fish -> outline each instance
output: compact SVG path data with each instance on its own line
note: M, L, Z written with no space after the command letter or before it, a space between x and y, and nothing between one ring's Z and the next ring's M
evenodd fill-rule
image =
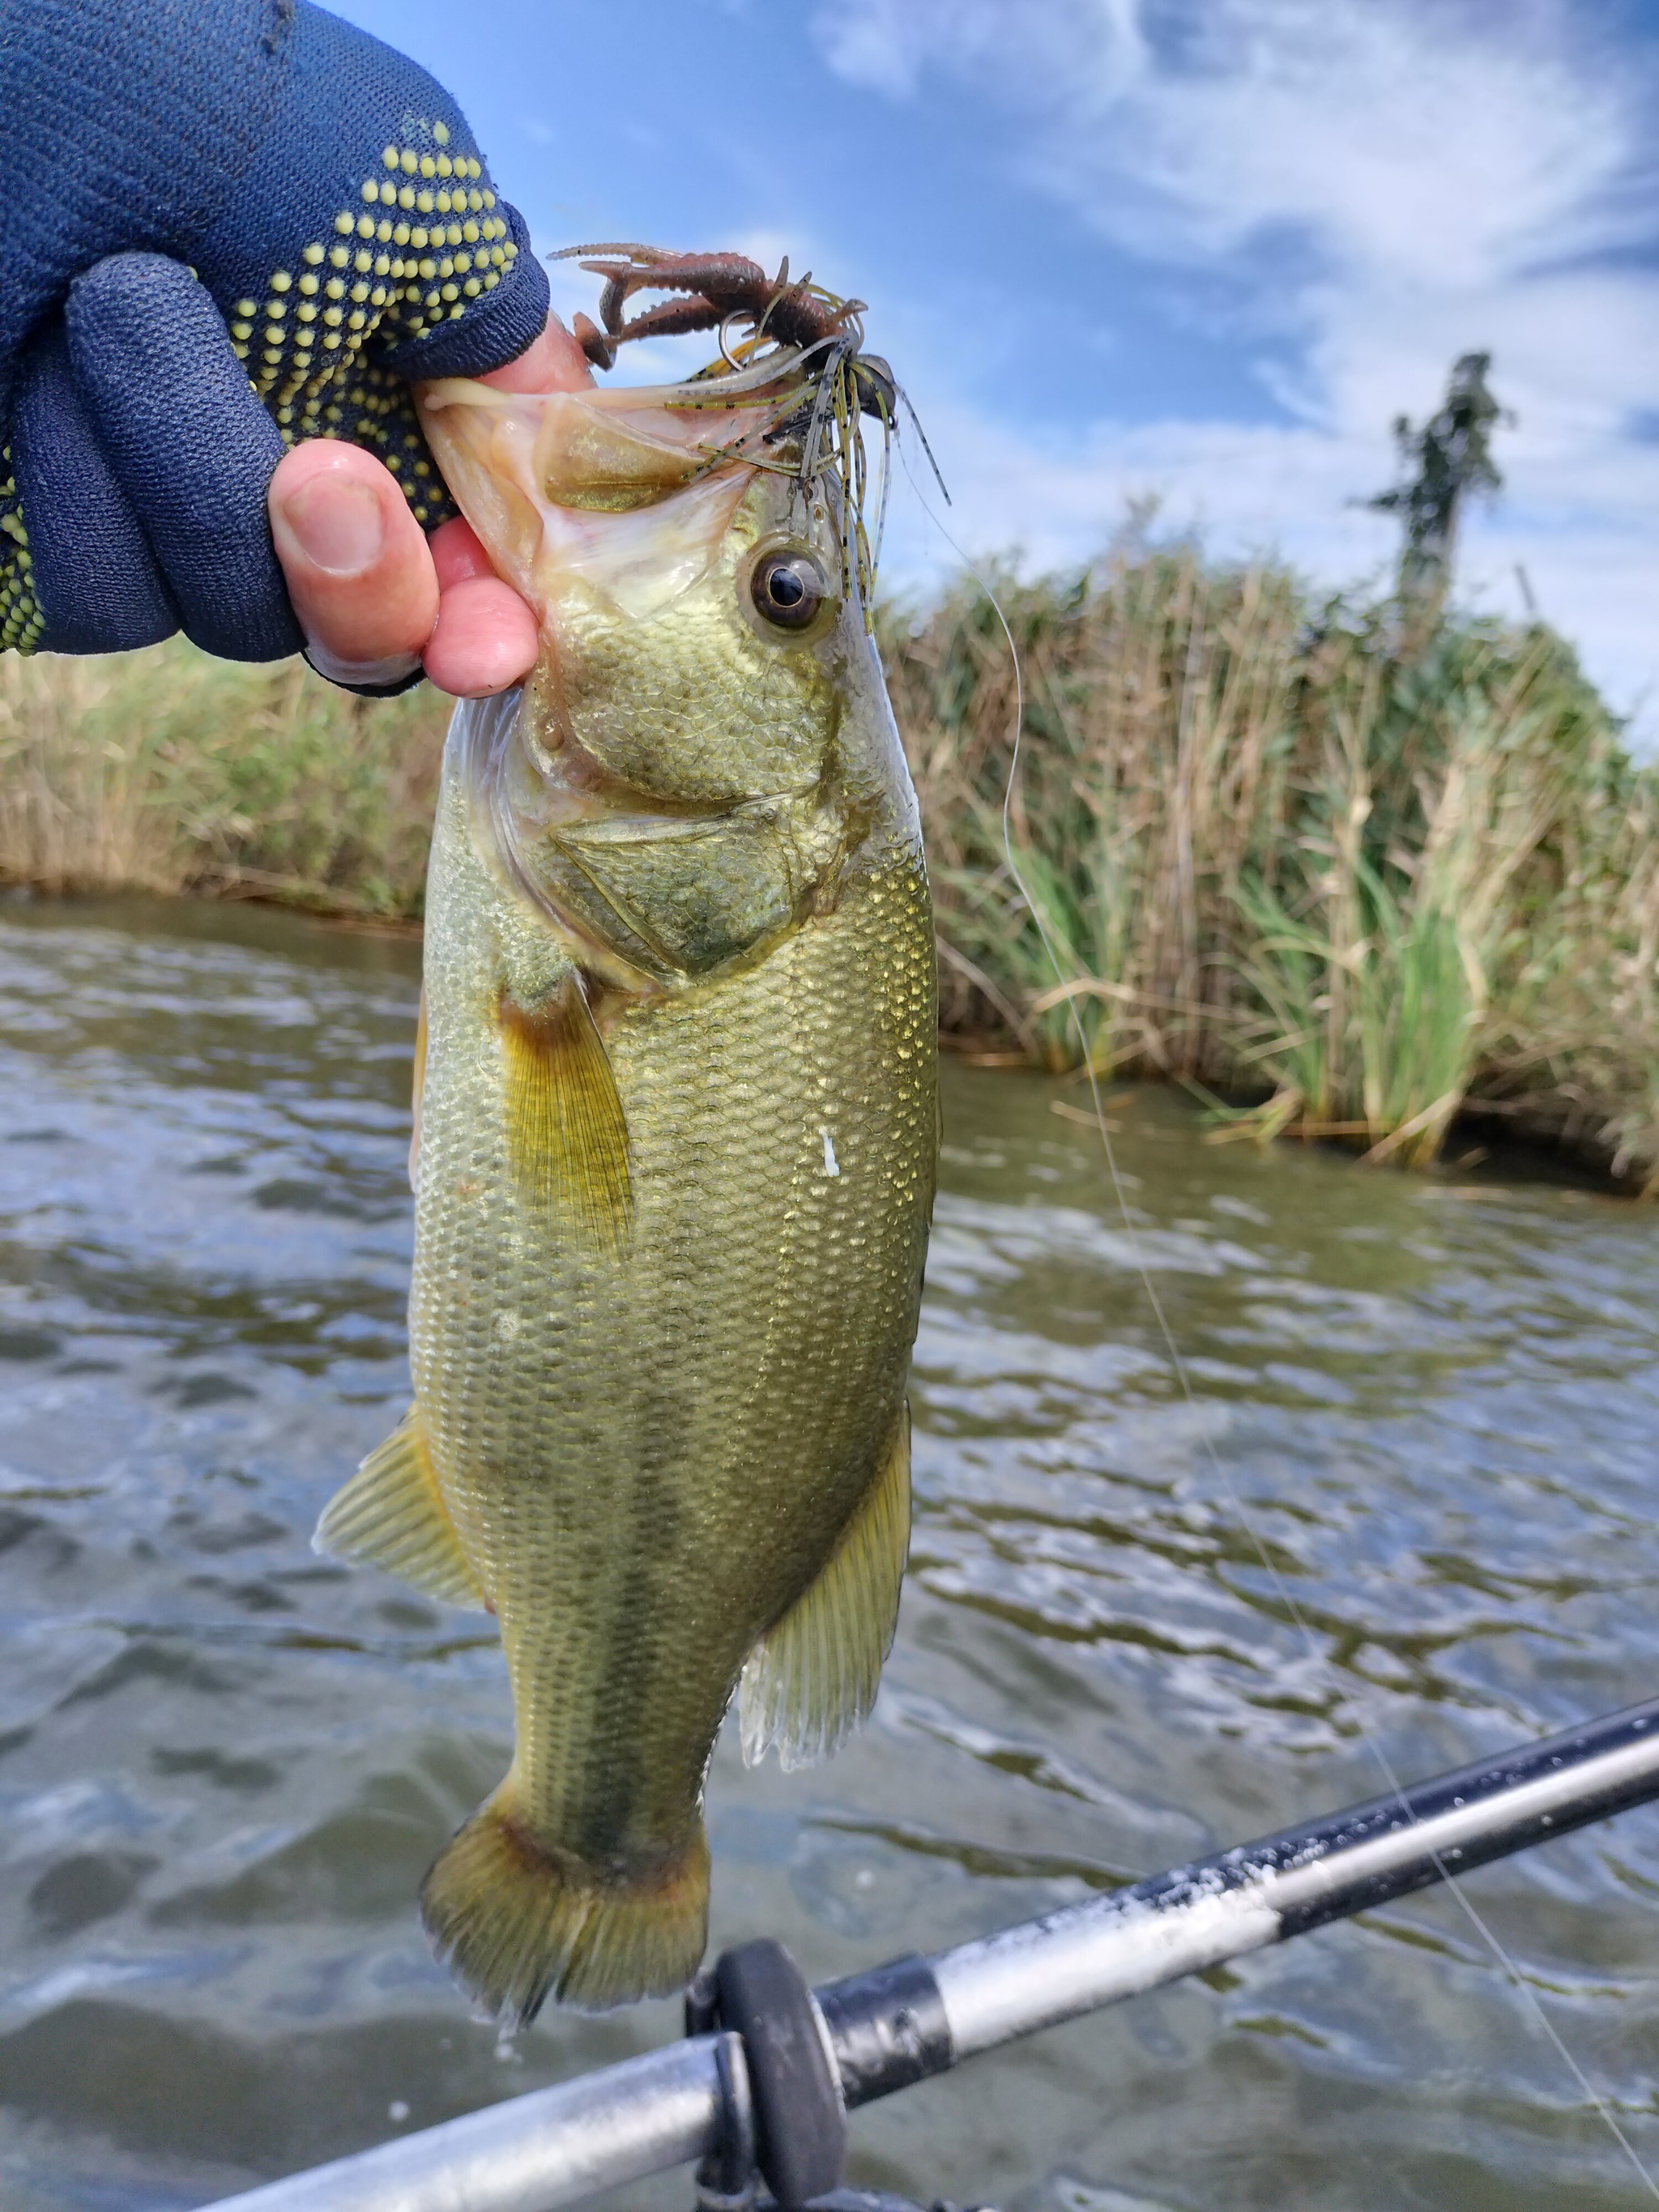
M472 2001L510 2033L548 2000L595 2011L684 1986L705 1950L710 1864L702 1807L714 1742L735 1694L746 1762L775 1749L787 1768L831 1753L869 1713L894 1633L912 1516L907 1376L918 1316L939 1147L934 930L917 807L870 629L846 481L808 466L812 362L780 347L726 381L525 396L443 379L417 395L428 445L495 565L537 611L542 655L521 690L459 707L446 744L426 902L410 1321L413 1407L325 1510L317 1546L498 1619L516 1725L509 1771L432 1864L420 1896L428 1936Z

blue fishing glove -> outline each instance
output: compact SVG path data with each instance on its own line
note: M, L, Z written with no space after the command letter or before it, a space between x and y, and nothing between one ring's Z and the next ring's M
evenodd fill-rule
M286 446L321 434L365 446L393 471L419 522L430 529L453 512L415 418L408 379L483 373L521 354L544 325L549 289L520 216L495 196L465 120L443 89L411 62L305 0L0 0L0 98L12 184L0 212L0 647L88 653L131 648L183 630L210 653L256 662L296 652L302 643L269 534L265 489Z

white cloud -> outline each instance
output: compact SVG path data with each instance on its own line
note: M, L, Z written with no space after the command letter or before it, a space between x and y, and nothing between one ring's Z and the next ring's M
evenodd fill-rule
M1618 250L1659 241L1659 204L1650 189L1651 83L1637 57L1610 46L1578 0L836 0L819 23L820 47L842 76L896 100L915 97L932 72L965 76L1004 104L1018 127L1025 176L1122 247L1175 270L1248 276L1240 346L1269 329L1295 338L1298 365L1272 384L1291 423L1102 421L1083 441L1050 442L953 405L951 362L909 364L935 392L928 428L945 449L965 538L977 548L1019 539L1036 561L1086 556L1118 514L1125 492L1164 491L1174 517L1203 520L1218 550L1276 544L1301 564L1333 580L1379 566L1391 547L1388 526L1342 506L1390 477L1387 424L1397 411L1430 412L1457 353L1492 350L1496 388L1521 418L1499 448L1507 481L1502 503L1470 530L1463 586L1513 611L1521 562L1545 612L1581 642L1588 664L1621 708L1659 680L1659 449L1632 436L1632 416L1659 403L1659 276Z
M1343 275L1447 289L1484 283L1538 258L1607 243L1624 226L1614 194L1635 126L1628 88L1612 72L1591 74L1549 19L1514 6L1479 29L1449 0L1413 6L1395 0L1208 0L1200 35L1160 61L1143 39L1133 72L1122 68L1123 39L1114 25L1095 71L1080 52L1057 111L1064 127L1033 158L1033 167L1111 228L1120 186L1132 182L1145 198L1129 214L1167 249L1212 258L1236 251L1270 225L1302 230Z
M991 67L1006 82L1038 87L1054 82L1057 68L1085 50L1094 61L1121 46L1127 59L1139 52L1134 0L856 0L849 6L835 0L816 24L819 45L833 69L848 81L894 97L909 96L929 69L942 66L959 72Z

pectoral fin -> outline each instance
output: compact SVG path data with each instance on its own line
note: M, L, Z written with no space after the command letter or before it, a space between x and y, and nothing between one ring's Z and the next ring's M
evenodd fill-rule
M626 1121L605 1049L578 977L572 973L546 1005L529 1012L505 995L500 1003L500 1029L505 1063L507 1131L510 1162L521 1192L532 1201L550 1210L564 1234L604 1251L618 1252L626 1240L633 1212Z
M371 1453L325 1508L313 1536L312 1547L321 1554L381 1566L429 1596L477 1610L494 1610L465 1553L442 1498L418 1420L418 1409L413 1409L398 1428Z
M878 1474L820 1575L753 1651L740 1678L739 1711L744 1759L753 1765L775 1744L785 1769L807 1765L833 1752L867 1716L874 1702L881 1669L893 1639L911 1522L909 1414L905 1407Z

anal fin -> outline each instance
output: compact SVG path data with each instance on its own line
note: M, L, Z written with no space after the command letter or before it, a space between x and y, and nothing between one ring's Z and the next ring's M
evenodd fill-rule
M909 1413L905 1407L878 1472L824 1567L799 1600L755 1648L742 1673L738 1698L743 1757L753 1765L775 1745L785 1770L811 1763L837 1749L872 1709L882 1667L893 1640L911 1523Z
M563 1233L601 1250L617 1253L625 1243L633 1212L626 1121L605 1049L578 976L572 973L546 1005L530 1010L504 994L498 1013L506 1077L507 1133L510 1163L520 1189L532 1202L547 1208Z
M381 1567L429 1596L472 1609L492 1611L489 1600L466 1557L437 1484L416 1407L394 1432L370 1454L323 1511L312 1542L318 1553Z

